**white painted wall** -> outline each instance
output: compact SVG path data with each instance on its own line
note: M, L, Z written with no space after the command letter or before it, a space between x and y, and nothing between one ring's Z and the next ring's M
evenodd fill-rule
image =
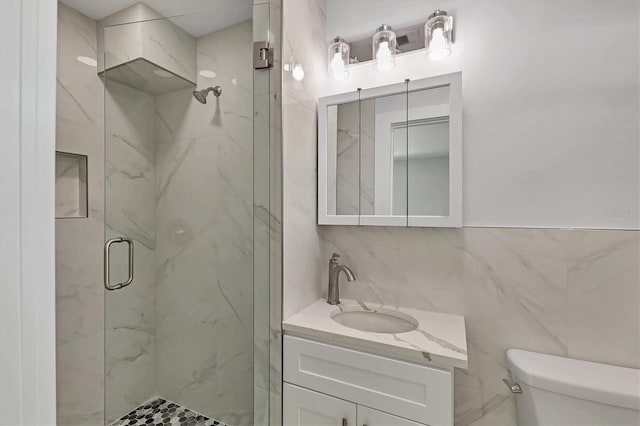
M561 1L499 0L475 1L463 0L371 0L328 0L328 35L356 39L373 33L383 16L386 23L398 28L423 21L437 6L454 14L457 28L454 55L439 63L427 62L422 51L399 56L395 70L387 73L374 72L369 62L352 67L350 80L330 83L327 94L331 94L457 71L463 72L463 225L468 226L640 229L640 135L638 126L639 106L639 3L635 0L565 0Z
M54 273L54 188L55 98L57 1L52 0L0 1L0 91L2 98L0 105L0 238L0 337L0 425L55 425L55 296Z

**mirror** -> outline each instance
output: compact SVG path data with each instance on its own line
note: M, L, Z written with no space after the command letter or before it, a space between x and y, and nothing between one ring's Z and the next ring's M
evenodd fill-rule
M359 172L360 168L359 149L360 137L359 122L360 106L358 101L329 106L329 133L334 139L330 145L333 149L332 156L335 169L330 176L334 178L332 191L336 195L329 200L329 210L337 215L359 215Z
M449 121L448 116L413 121L408 123L408 127L396 127L393 131L394 150L393 155L393 214L403 214L408 211L408 215L417 216L449 216L449 149L448 145L449 131Z
M437 226L460 227L461 220L461 73L448 75L327 97L319 99L318 188L318 224L399 226Z

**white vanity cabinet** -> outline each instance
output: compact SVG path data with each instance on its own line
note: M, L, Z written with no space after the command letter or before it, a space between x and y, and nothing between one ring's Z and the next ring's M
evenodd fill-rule
M284 382L284 426L347 425L370 426L453 425L453 368L443 368L408 362L285 334L283 358L284 364L283 376Z
M360 405L313 391L297 386L285 383L283 389L284 401L283 426L409 426L421 426L421 424Z

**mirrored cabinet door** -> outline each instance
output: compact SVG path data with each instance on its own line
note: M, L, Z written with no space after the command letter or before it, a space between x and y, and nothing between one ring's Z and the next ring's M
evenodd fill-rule
M397 226L432 226L461 227L461 73L447 75L327 97L319 99L318 162L318 224Z
M327 105L319 115L324 117L326 124L323 128L319 129L319 135L324 134L324 143L319 148L319 168L326 172L325 179L319 181L318 190L319 204L323 205L322 214L330 224L359 225L360 206L360 104L358 91L342 95L343 102Z
M435 87L422 80L408 83L408 117L407 192L408 226L440 226L457 227L461 226L461 98L459 74L454 74L457 78L448 84Z
M376 99L365 99L360 101L360 114L359 118L361 135L360 144L360 188L359 192L360 202L360 215L375 215L375 203L376 199L375 194L375 113Z

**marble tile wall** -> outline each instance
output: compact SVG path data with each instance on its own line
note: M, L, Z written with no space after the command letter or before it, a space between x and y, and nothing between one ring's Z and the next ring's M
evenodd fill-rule
M195 38L169 20L165 19L146 4L141 2L101 19L98 23L98 69L101 73L105 67L104 61L106 61L106 69L126 63L138 58L143 58L191 82L196 80L196 42ZM102 45L106 46L103 53Z
M56 301L57 423L61 425L103 425L103 386L104 356L102 262L102 254L104 209L103 192L104 185L103 86L94 69L75 60L77 56L97 57L96 22L61 3L58 7L57 95L56 116L56 150L86 155L88 174L88 218L56 219Z
M134 240L135 254L134 266L135 276L134 281L129 287L105 293L105 381L106 395L105 402L106 420L113 421L155 395L156 345L156 267L155 263L156 243L155 180L156 174L155 99L148 94L107 79L105 83L106 171L105 199L106 203L106 239L125 235ZM111 247L111 282L125 282L128 274L128 264L126 244L117 244Z
M469 348L469 370L455 370L455 425L516 425L515 401L501 380L507 373L504 356L507 348L518 348L637 368L640 364L640 231L481 228L441 229L325 226L319 230L323 239L323 260L336 251L342 254L342 261L356 271L359 280L341 287L341 296L439 312L465 315ZM322 283L329 279L323 269Z
M305 77L301 82L295 81L289 72L282 72L282 127L281 164L277 159L271 161L281 165L282 193L282 244L277 246L282 252L282 276L271 278L271 288L277 282L282 282L283 290L281 297L282 318L286 318L320 297L320 289L303 282L316 282L321 278L321 256L320 239L315 225L316 219L315 191L309 191L308 188L315 188L317 165L315 143L315 135L317 126L316 99L326 86L326 57L315 53L326 49L326 0L283 0L282 5L282 59L289 62L295 53L296 62L304 65ZM282 376L281 371L281 331L278 330L271 345L272 351L271 363L273 372L271 376L272 390L271 424L281 424L280 404L282 392L281 387Z
M147 22L140 23L141 52L141 56L149 61L162 67L182 77L191 82L196 80L197 65L195 52L196 50L196 39L190 34L167 19L161 19Z
M152 97L107 80L106 115L103 110L104 86L94 68L78 62L76 56L97 57L96 22L61 3L59 9L58 43L57 150L86 155L88 175L88 218L58 220L56 224L56 249L58 425L103 425L105 418L113 419L151 397L155 387L155 325L154 198L155 183L154 168L154 106ZM106 236L128 235L134 239L136 254L135 285L117 292L104 293L102 250L105 234L105 200L109 204ZM122 247L113 247L112 280L123 281L127 266ZM105 117L109 133L107 137L107 178L105 186L105 138L104 131Z
M316 145L317 114L316 107L317 99L326 87L327 70L326 55L316 54L326 50L326 0L285 0L283 7L283 54L285 58L295 50L296 61L305 65L305 79L301 82L294 81L290 73L283 73L283 161L286 166L283 171L283 254L284 304L283 315L285 319L319 298L321 293L320 287L306 284L320 281L324 263L319 230L316 225L317 150Z
M253 203L253 113L252 21L246 21L196 39L198 68L215 71L216 78L198 77L198 87L220 85L223 91L219 99L210 94L206 105L197 103L189 89L156 97L156 133L158 137L156 193L157 244L156 260L158 345L157 358L157 382L160 395L209 416L233 425L250 425L253 421Z

